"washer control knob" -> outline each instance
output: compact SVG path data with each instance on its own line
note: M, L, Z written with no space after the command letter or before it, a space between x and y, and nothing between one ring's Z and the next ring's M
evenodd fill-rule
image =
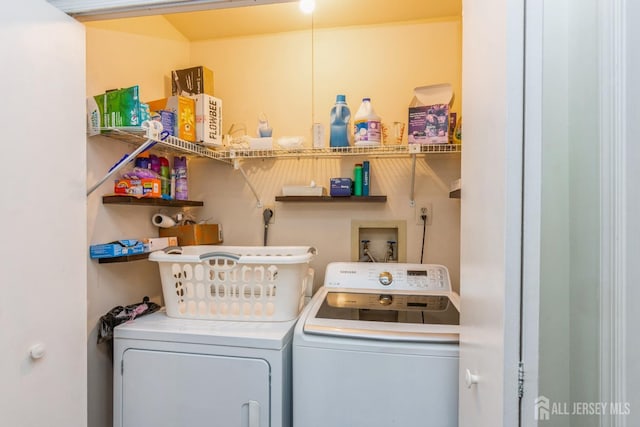
M382 294L384 295L380 295L379 300L379 304L383 306L388 306L392 304L393 300L393 299L391 295L386 295Z
M384 271L386 272L381 272L379 275L379 281L383 286L387 286L391 284L393 280L391 273Z

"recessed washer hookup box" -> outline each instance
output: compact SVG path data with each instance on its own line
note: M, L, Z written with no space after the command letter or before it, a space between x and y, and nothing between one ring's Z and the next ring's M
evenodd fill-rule
M330 196L351 196L352 192L352 178L330 178Z

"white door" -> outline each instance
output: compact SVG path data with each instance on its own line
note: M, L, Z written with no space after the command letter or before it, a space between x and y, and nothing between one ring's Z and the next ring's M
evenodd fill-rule
M85 130L85 52L84 27L42 0L22 0L4 4L0 19L0 91L3 97L0 103L2 159L2 201L0 211L2 230L0 251L0 425L28 427L44 426L71 427L86 425L87 398L86 385L86 289Z
M518 377L520 313L521 232L523 124L524 0L463 0L463 50L462 109L463 125L460 283L461 309L460 400L459 417L461 427L518 426Z
M214 427L266 427L270 425L270 366L265 360L236 357L130 349L123 353L122 372L122 423L114 422L123 427L139 427L143 426L164 427L186 426L201 427L209 426Z

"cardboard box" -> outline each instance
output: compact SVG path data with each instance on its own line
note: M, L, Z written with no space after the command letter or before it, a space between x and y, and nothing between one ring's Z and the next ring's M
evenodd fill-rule
M352 192L352 178L330 178L330 196L351 196Z
M196 139L196 142L200 142L206 146L217 147L222 147L223 143L222 128L222 100L207 94L201 94L190 97L195 100Z
M166 228L159 228L159 233L160 237L165 237L176 236L178 241L179 246L201 245L212 244L219 244L223 243L222 232L218 224L193 224L189 225L177 226Z
M125 239L117 241L104 244L90 245L90 256L92 259L99 258L107 258L128 255L140 254L144 252L144 246L142 242L134 239Z
M195 100L184 96L173 96L148 102L149 107L151 112L155 112L165 110L173 112L175 116L175 120L174 135L181 139L192 142L196 142L195 123Z
M408 144L441 144L449 142L449 113L450 105L453 99L453 92L450 84L441 84L437 85L418 87L414 89L414 96L409 106L408 127Z
M144 178L142 179L119 179L115 181L114 188L114 194L120 194L156 198L162 197L161 190L161 180L153 178Z
M174 70L171 72L172 88L172 95L190 96L194 95L203 94L214 95L214 78L213 71L203 66L198 66L179 70Z
M148 118L147 110L145 105L140 103L139 94L139 88L137 85L127 88L108 91L102 94L87 98L88 132L91 136L100 133L100 128L109 127L126 127L131 126L136 127L140 126L142 122Z
M164 249L168 247L174 246L178 245L177 241L177 237L173 236L169 237L161 237L147 238L143 239L143 243L145 248L145 252L151 252Z

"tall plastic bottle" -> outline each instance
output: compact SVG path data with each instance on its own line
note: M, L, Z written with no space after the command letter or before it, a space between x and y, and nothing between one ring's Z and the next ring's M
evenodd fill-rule
M170 169L169 160L165 157L160 157L160 173L162 177L161 186L161 190L162 196L170 196L170 188L171 190L170 181Z
M362 196L362 164L360 163L356 163L354 169L354 189L353 194L356 196Z
M175 183L175 200L188 200L187 173L187 161L186 157L174 157Z
M370 98L363 98L362 102L354 118L354 145L359 146L373 146L380 145L381 139L381 123L380 118L373 109Z
M337 95L336 99L336 103L331 110L330 117L330 147L349 147L349 130L351 115L350 110L347 104L345 95Z

